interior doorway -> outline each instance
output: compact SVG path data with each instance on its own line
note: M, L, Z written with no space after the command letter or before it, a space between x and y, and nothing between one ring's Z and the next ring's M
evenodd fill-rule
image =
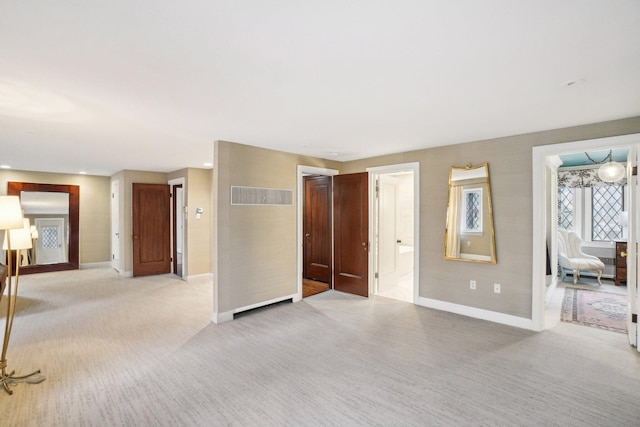
M304 187L303 210L303 298L323 292L331 288L332 264L332 212L333 184L331 176L323 175L308 175L303 177Z
M324 200L331 193L328 189L332 187L331 177L339 174L337 170L298 165L297 169L298 191L297 197L298 202L298 240L299 244L298 259L298 290L296 300L332 289L333 253L333 237L331 225L333 218L331 203L331 198ZM310 247L312 235L307 238L306 234L328 232L328 236L324 236L325 241L318 248ZM306 209L322 209L322 213L311 218L305 215ZM325 221L324 215L328 216L329 230L323 230ZM328 240L328 246L329 260L326 259L326 240ZM331 187L327 188L327 181ZM308 204L315 204L314 208ZM313 253L316 248L318 253Z
M171 265L172 273L184 279L186 273L185 269L186 259L185 236L185 184L183 178L168 181L170 188L172 201L171 210Z
M557 284L557 243L555 238L558 228L557 168L559 163L557 158L562 155L593 150L606 150L624 147L629 147L627 183L628 187L628 245L627 270L627 319L629 343L637 346L637 318L638 296L637 290L636 247L638 236L637 229L639 213L637 207L638 195L637 176L632 176L632 166L637 165L637 153L640 146L640 135L627 135L623 136L536 147L533 148L533 222L534 229L533 246L532 329L541 330L551 326L546 323L547 319L548 295Z
M413 303L417 300L418 290L417 270L418 222L419 193L418 188L418 163L413 163L369 169L372 189L371 204L373 250L372 248L373 273L372 294Z

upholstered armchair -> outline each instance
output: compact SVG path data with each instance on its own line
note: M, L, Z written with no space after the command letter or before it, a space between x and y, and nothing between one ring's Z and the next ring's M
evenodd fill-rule
M580 278L580 271L598 271L597 281L601 284L601 277L605 267L604 263L597 257L583 253L581 249L582 239L574 232L558 229L558 260L561 270L561 280L564 280L567 268L573 272L573 282L575 285Z

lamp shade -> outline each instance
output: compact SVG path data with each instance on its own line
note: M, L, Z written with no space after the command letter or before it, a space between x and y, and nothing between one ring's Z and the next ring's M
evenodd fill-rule
M625 167L621 164L617 162L613 161L609 161L601 166L598 170L598 175L601 180L605 182L615 182L620 181L624 177L626 172Z
M32 248L32 243L29 220L25 218L22 222L24 227L17 229L11 229L5 232L5 238L3 244L3 250L12 249L10 250L28 249ZM8 232L10 235L10 249L9 247L9 243L6 237Z
M15 229L23 228L23 217L19 196L0 196L0 230Z

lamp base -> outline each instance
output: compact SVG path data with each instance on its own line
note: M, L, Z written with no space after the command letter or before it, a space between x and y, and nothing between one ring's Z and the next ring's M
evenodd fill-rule
M15 385L19 382L28 382L33 384L37 384L45 380L45 378L41 376L36 378L30 379L33 377L41 373L41 370L35 371L27 375L19 376L15 376L15 371L12 371L8 374L5 373L3 368L1 381L4 389L9 395L13 395L13 390L9 387Z

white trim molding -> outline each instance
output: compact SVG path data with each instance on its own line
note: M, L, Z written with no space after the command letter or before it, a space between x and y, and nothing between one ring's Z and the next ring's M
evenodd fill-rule
M287 296L276 298L266 301L238 308L220 313L213 313L211 320L213 323L218 324L234 320L234 314L254 309L285 301L290 300L294 301L298 294L292 294Z
M453 313L483 320L529 330L534 330L531 319L511 315L463 305L448 302L429 298L419 297L416 304L425 307Z

